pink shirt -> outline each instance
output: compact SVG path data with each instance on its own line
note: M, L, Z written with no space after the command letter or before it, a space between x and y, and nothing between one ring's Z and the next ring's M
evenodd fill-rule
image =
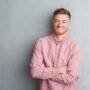
M38 78L40 81L40 90L77 90L77 81L80 75L80 57L81 57L80 53L80 49L79 45L68 36L67 36L63 39L65 40L59 41L58 40L54 34L51 34L51 35L43 37L39 39L38 39L36 43L33 51L33 55L30 63L30 68L31 66L30 72L33 78ZM67 65L69 69L67 72L68 73L63 74L59 74L54 77L52 77L52 67L53 67L60 65L58 66L63 65Z

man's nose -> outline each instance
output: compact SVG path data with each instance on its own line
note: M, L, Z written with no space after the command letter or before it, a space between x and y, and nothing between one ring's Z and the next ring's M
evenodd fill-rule
M62 26L63 25L61 21L60 23L59 21L58 26Z

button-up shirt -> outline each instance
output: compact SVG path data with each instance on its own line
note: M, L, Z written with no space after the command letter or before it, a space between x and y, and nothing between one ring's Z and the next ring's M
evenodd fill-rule
M39 38L36 42L34 47L33 54L31 59L30 66L31 67L30 72L33 78L38 78L40 81L40 90L77 90L77 82L80 75L80 59L81 61L80 47L75 41L71 39L69 35L65 35L67 36L62 40L60 42L59 38L58 40L54 34L49 35L44 37ZM59 66L63 66L61 65L66 65L68 68L67 72L62 74L57 74L57 75L53 77L52 74L53 67Z

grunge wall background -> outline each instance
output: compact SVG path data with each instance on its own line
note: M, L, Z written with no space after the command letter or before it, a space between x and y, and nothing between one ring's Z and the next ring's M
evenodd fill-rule
M82 50L82 56L83 56L82 60L82 64L81 77L79 81L79 83L78 90L90 90L90 45L90 0L45 0L0 0L0 90L37 90L38 87L39 89L39 85L37 80L31 78L31 77L28 73L28 65L29 59L28 61L29 56L31 56L32 49L36 39L42 36L47 35L50 31L51 27L50 26L51 24L50 19L51 21L52 12L56 9L60 7L62 7L66 8L70 10L72 14L72 21L70 33L72 37L80 43Z

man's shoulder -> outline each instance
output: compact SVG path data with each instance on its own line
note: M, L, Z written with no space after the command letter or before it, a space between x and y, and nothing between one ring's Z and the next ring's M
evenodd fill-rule
M69 40L72 48L76 48L74 47L79 48L81 47L80 43L76 40L72 38L69 39Z
M40 37L36 40L38 41L42 41L40 42L46 41L50 39L51 35L47 35L45 36Z

